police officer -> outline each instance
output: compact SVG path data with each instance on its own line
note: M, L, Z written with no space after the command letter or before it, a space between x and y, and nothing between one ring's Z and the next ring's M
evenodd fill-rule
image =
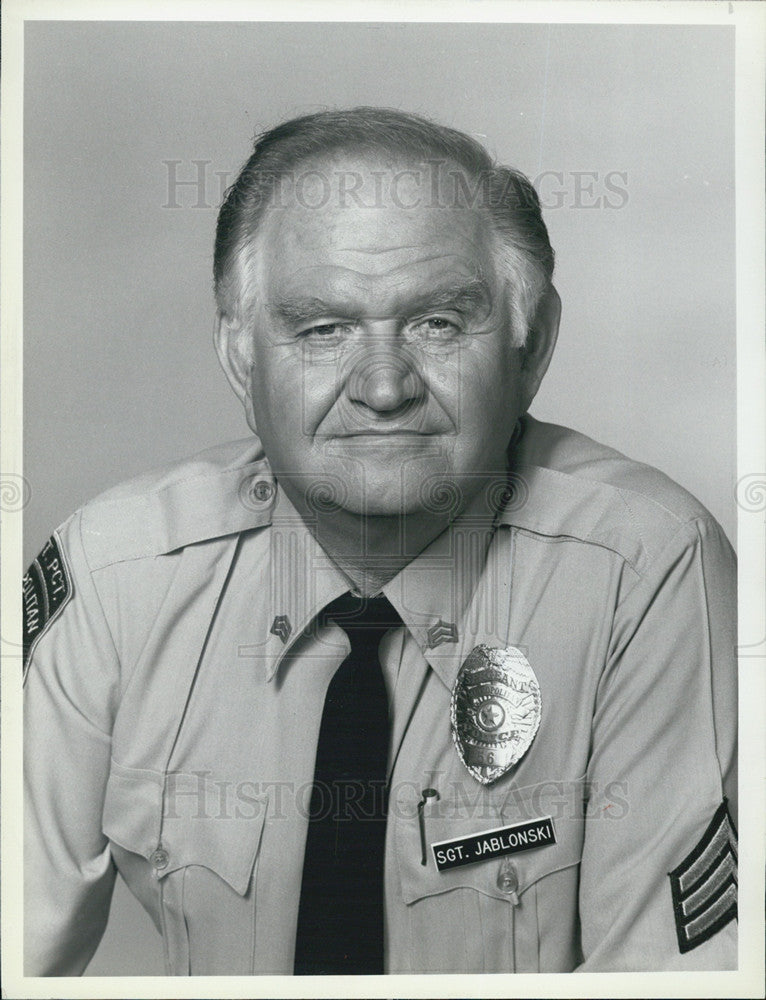
M79 975L99 943L118 871L162 933L167 972L177 974L571 971L729 969L736 965L734 568L731 548L708 511L666 477L566 428L540 423L527 414L555 346L560 302L552 284L553 256L534 190L521 174L496 165L473 139L406 113L363 108L296 118L263 135L220 210L215 256L219 357L255 435L113 489L76 513L55 532L25 578L26 972L32 975Z

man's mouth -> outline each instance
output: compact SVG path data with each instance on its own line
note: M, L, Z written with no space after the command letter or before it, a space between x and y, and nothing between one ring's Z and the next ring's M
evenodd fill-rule
M347 432L343 434L337 435L337 437L344 438L367 437L388 437L401 436L416 437L431 436L436 432L398 428L390 428L382 429L377 428L373 429L364 429Z

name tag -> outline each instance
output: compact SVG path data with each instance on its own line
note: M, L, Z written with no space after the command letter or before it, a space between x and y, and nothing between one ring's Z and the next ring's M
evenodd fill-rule
M431 844L436 866L439 872L477 862L488 858L504 856L557 843L551 817L543 817L520 824L485 831L466 837Z

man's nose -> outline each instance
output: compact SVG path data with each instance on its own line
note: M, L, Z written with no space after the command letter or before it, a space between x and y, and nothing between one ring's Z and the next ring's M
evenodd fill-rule
M380 413L392 414L415 405L424 395L424 383L413 362L404 349L395 343L378 344L365 347L353 360L353 367L347 379L347 391L350 399Z

